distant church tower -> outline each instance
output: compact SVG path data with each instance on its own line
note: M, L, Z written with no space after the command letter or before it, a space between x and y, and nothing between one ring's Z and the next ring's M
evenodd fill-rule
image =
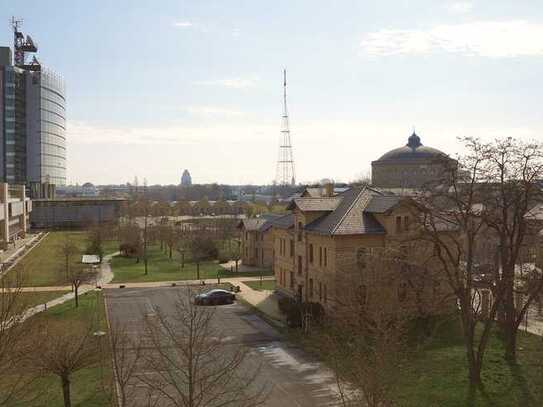
M192 179L190 174L188 170L186 168L183 172L181 179L181 186L191 186L192 184Z

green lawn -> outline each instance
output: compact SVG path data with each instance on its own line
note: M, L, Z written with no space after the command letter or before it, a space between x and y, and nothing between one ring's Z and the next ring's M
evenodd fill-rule
M34 306L45 303L52 300L60 297L71 291L48 291L46 292L21 292L17 294L20 304L26 308L34 307Z
M80 251L80 254L74 255L71 260L71 267L84 267L81 263L81 256L84 252L86 245L86 233L82 232L50 232L42 241L38 246L34 248L24 257L17 264L10 272L10 274L19 272L22 277L24 286L48 286L67 285L65 274L64 258L59 253L59 247L62 243L67 238L76 244Z
M102 369L99 363L76 373L72 378L72 406L96 407L109 405L109 383L111 383L111 369L110 360L107 356ZM92 321L96 329L107 331L107 324L105 320L104 302L101 293L91 292L80 296L80 305L76 310L73 300L50 309L46 312L39 314L24 323L32 323L38 320L54 320L67 323L78 321L85 322ZM24 390L23 394L19 394L8 406L13 407L18 406L33 407L44 406L59 407L63 406L62 392L59 379L55 376L46 376L32 382L29 387ZM107 383L107 388L104 392L103 383ZM96 313L98 308L98 318Z
M111 264L114 275L113 283L130 282L174 281L197 279L196 265L193 263L185 263L184 269L180 269L179 254L175 253L173 259L169 259L167 254L161 251L159 245L148 247L148 274L144 275L144 265L142 260L136 264L136 259L118 256L113 257ZM237 273L224 270L216 261L211 262L204 262L200 264L200 279L209 279L216 278L219 270L221 273L221 277L258 276L260 272L249 272ZM271 271L263 271L263 275L271 275Z
M413 356L405 366L398 366L401 370L401 379L397 397L398 405L407 407L430 406L442 407L465 406L503 407L514 406L543 406L543 343L540 337L529 334L519 333L518 366L512 366L505 362L503 355L503 343L496 334L492 338L485 359L483 371L484 392L479 391L473 399L468 396L467 363L459 325L455 327L446 326L427 348Z
M428 344L415 351L417 345L413 344L408 347L408 351L402 354L405 358L398 362L396 367L399 379L393 387L394 405L404 407L459 407L463 406L492 407L539 407L543 405L543 339L532 334L519 333L518 366L511 366L503 359L503 343L497 334L493 335L486 353L482 374L484 385L484 391L477 391L474 397L468 395L467 363L459 321L454 320L444 323ZM320 339L319 330L315 329L312 336L302 336L299 330L289 330L289 337L311 353L327 362L323 352L319 349Z
M255 290L271 290L271 291L275 290L276 286L276 281L274 280L263 280L262 282L258 281L244 281L242 282Z
M14 268L10 271L10 276L19 273L22 277L24 286L51 286L70 285L66 280L64 258L59 252L59 248L65 239L69 239L76 244L79 250L78 254L72 256L71 263L72 268L84 267L81 263L81 257L85 252L87 244L87 235L85 232L71 231L55 231L48 234L37 247L33 248L29 253L20 260ZM107 254L118 251L118 243L115 241L106 241L104 244L104 253Z

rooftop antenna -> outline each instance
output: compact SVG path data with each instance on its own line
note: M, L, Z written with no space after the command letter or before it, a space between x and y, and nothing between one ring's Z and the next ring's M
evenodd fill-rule
M14 65L25 70L40 71L41 67L39 63L35 57L33 57L32 61L28 66L25 62L25 53L36 53L38 50L37 46L29 35L25 36L20 30L20 29L24 20L13 17L11 19L11 24L14 35Z
M283 105L282 124L281 128L279 150L276 173L276 184L281 186L290 185L295 185L296 180L292 146L291 142L289 124L286 93L286 68L283 71Z

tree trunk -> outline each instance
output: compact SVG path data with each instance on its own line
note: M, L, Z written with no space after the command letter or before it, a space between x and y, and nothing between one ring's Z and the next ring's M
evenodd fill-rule
M172 246L169 246L169 258L171 261L172 257Z
M68 376L61 376L62 389L63 393L64 407L71 407L70 385L70 381Z
M200 263L198 262L196 264L197 278L199 281L200 277Z
M504 356L506 360L512 363L516 363L516 356L517 334L517 329L516 324L511 325L507 324L505 331L505 351Z
M79 304L78 293L78 289L79 285L75 283L74 283L75 305L76 309L77 308Z

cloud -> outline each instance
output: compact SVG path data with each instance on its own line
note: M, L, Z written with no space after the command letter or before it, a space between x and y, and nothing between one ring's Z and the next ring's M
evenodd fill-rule
M440 51L444 52L500 58L543 55L543 24L533 23L523 20L515 20L511 21L476 21L467 23L444 25L437 25L425 30L410 30L385 29L370 33L362 40L361 47L368 54L372 56L408 55L422 55Z
M193 23L189 21L178 21L173 23L174 27L185 28L189 28L193 26Z
M451 13L456 14L466 14L471 12L473 8L473 6L472 2L468 1L459 1L461 2L456 2L446 5L446 9Z
M254 76L247 78L236 78L224 79L212 80L198 81L192 82L196 85L209 86L216 86L235 89L242 89L254 87L258 82L260 78Z
M237 110L226 108L214 106L192 106L184 109L190 114L196 116L212 117L216 116L231 117L236 117L243 116L245 113L239 110Z

